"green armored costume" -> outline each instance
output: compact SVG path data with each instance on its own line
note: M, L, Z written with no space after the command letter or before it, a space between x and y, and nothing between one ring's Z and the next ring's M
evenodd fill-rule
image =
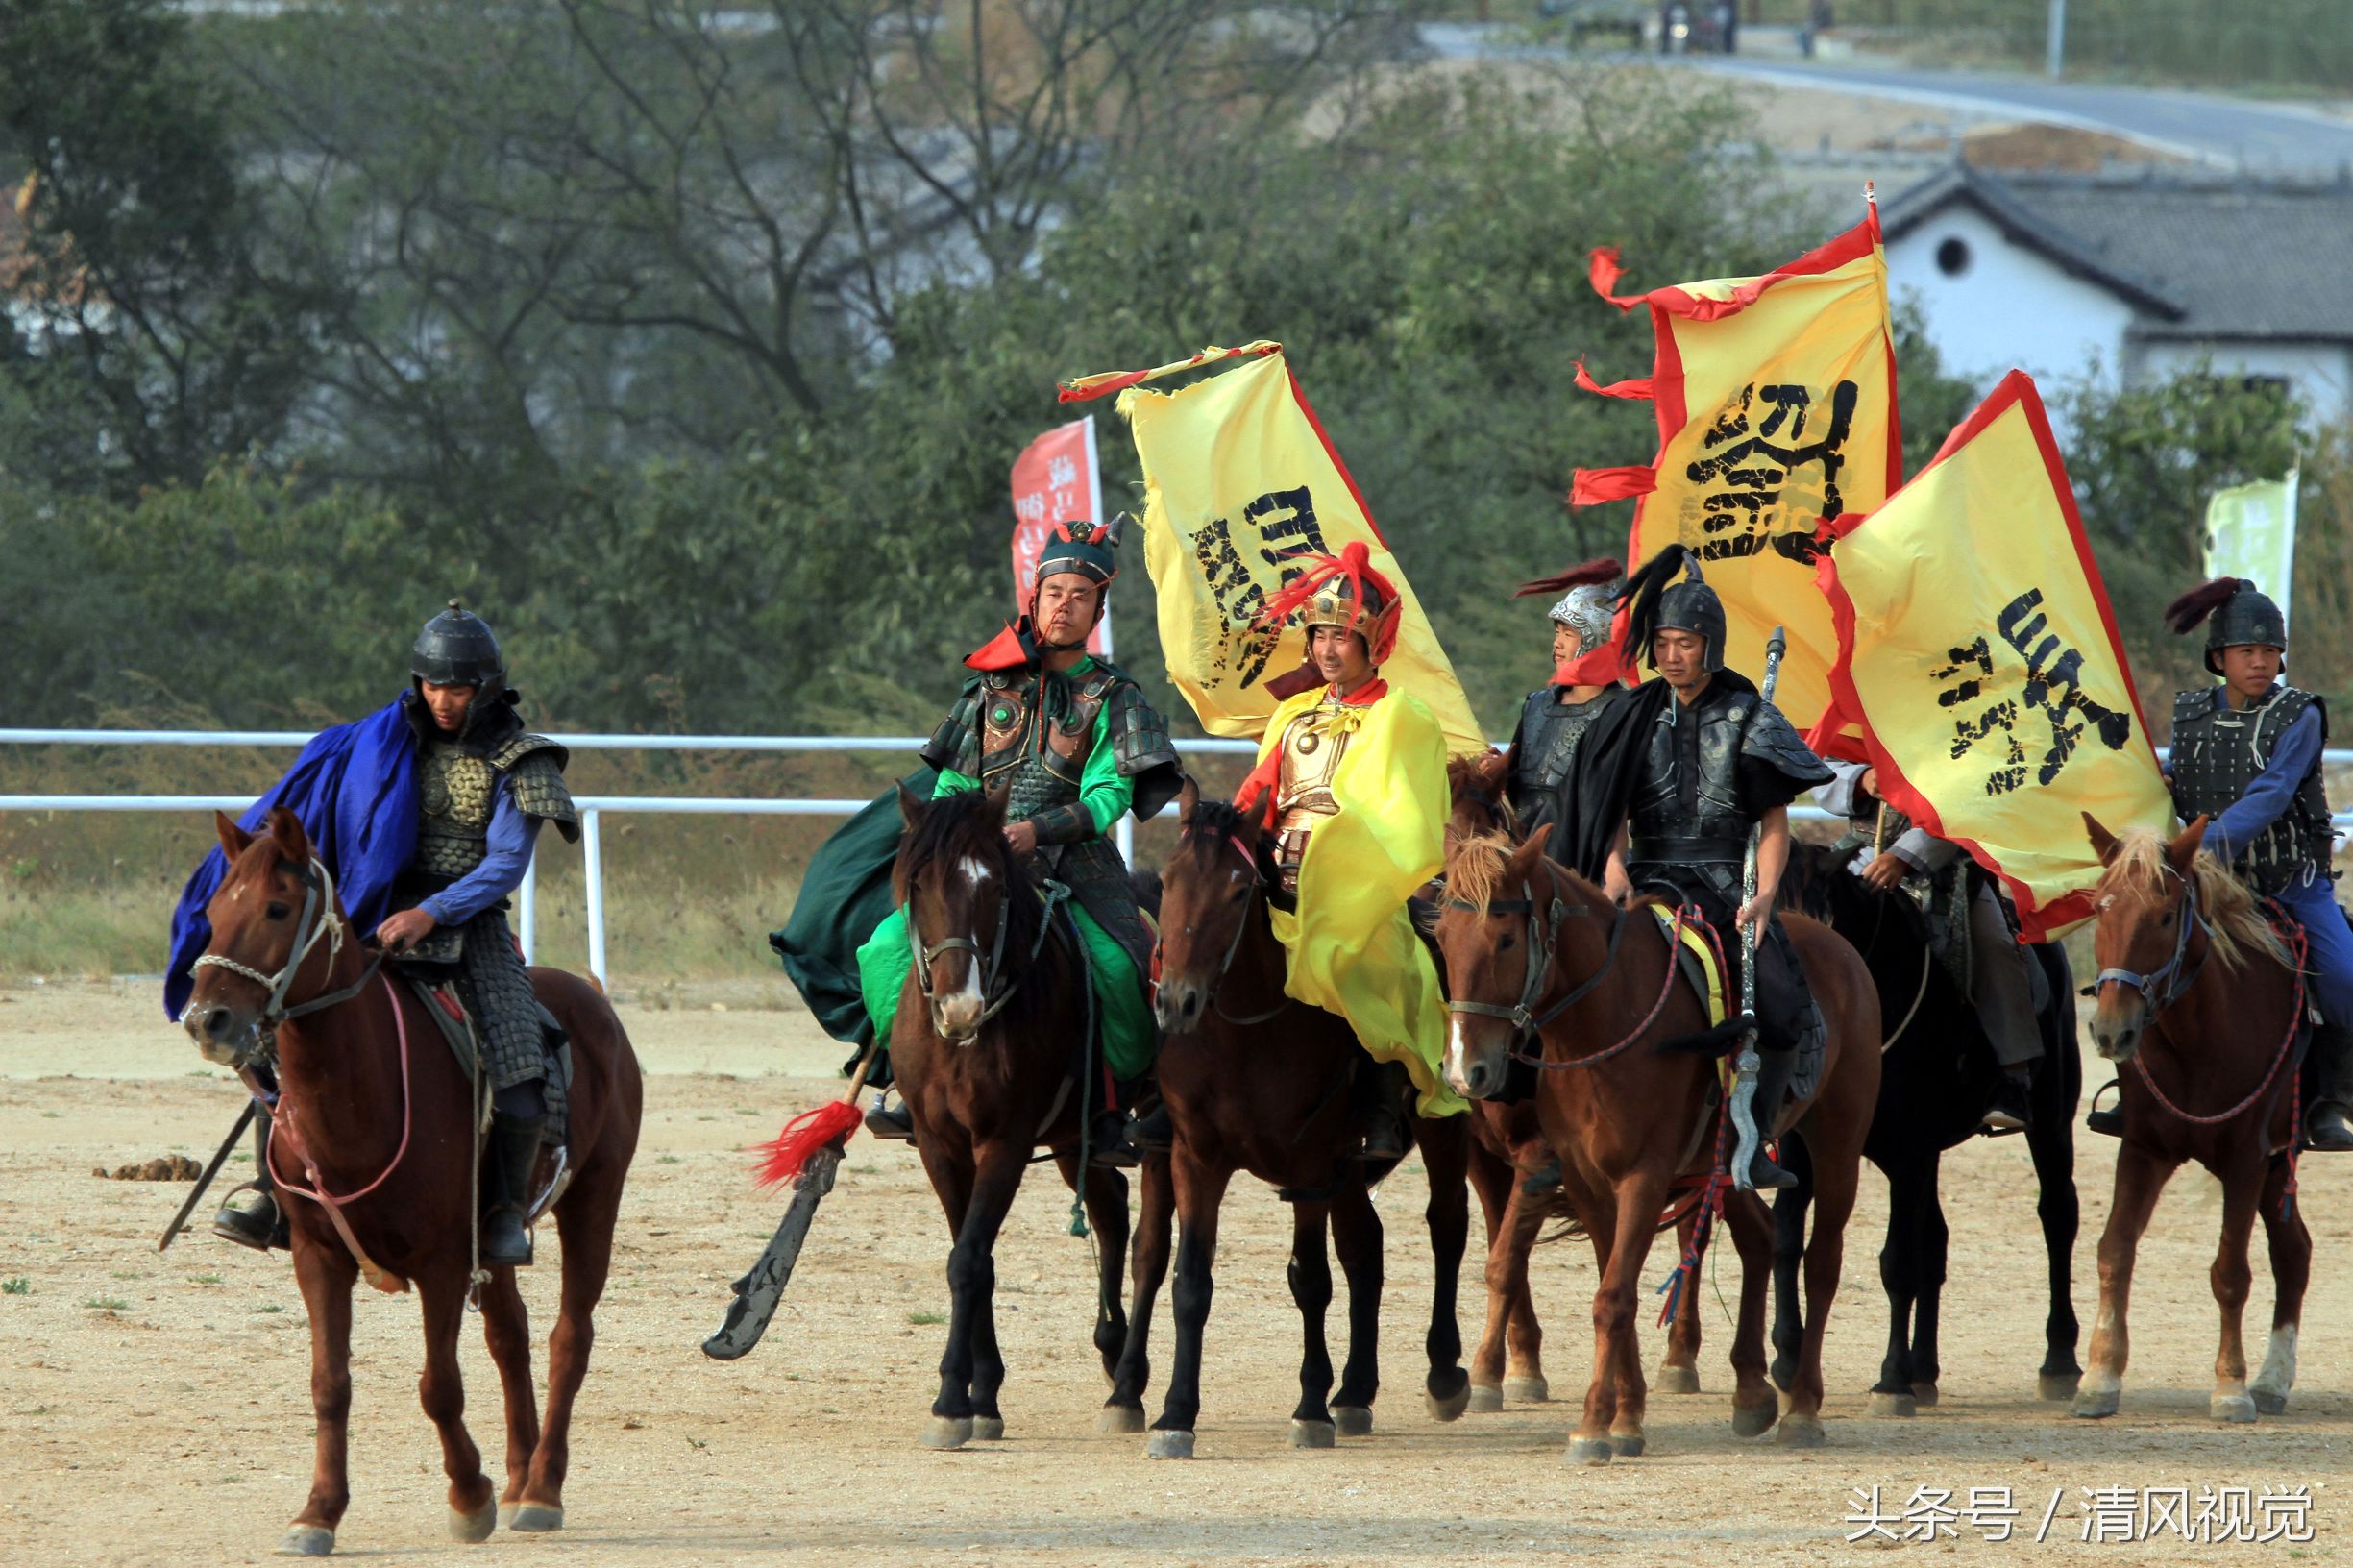
M934 796L976 788L1008 791L1006 821L1028 824L1036 839L1028 864L1035 882L1056 881L1070 888L1072 917L1088 948L1106 1066L1122 1082L1141 1078L1150 1067L1157 1039L1146 992L1155 935L1140 907L1111 832L1123 813L1148 820L1173 797L1182 784L1178 762L1162 721L1132 678L1107 660L1083 652L1089 626L1064 627L1067 642L1056 644L1036 623L1039 587L1057 576L1074 575L1096 586L1095 618L1115 570L1117 528L1074 522L1046 543L1033 582L1030 614L965 661L975 673L921 754L939 772ZM912 960L904 913L894 909L856 954L859 980L874 1039L887 1041Z

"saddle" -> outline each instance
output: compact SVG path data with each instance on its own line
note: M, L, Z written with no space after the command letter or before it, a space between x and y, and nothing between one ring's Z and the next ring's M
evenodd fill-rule
M1677 962L1684 982L1703 1006L1711 1026L1708 1035L1721 1037L1728 1020L1738 1017L1719 934L1703 919L1682 925ZM1820 1025L1819 1002L1813 1003L1819 1026L1804 1032L1783 1107L1775 1108L1770 1125L1777 1128L1787 1106L1808 1101L1819 1088L1826 1054L1826 1025ZM1662 934L1675 935L1674 912L1667 904L1654 901L1645 905L1659 923ZM1736 1037L1723 1041L1728 1051L1737 1051ZM1729 1079L1731 1056L1725 1057L1727 1083Z
M543 1125L542 1146L555 1152L555 1172L526 1214L526 1223L535 1221L558 1198L569 1180L568 1107L574 1066L569 1035L547 1006L533 997L544 1039L553 1044L548 1055L545 1097L548 1114ZM415 993L469 1081L478 1081L483 1065L473 1020L451 979L423 968L395 963L387 970ZM487 1123L477 1131L478 1139L487 1131Z

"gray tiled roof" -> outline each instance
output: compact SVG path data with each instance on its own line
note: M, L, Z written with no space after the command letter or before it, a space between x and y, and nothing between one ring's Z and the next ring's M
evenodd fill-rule
M2353 183L2266 183L2214 176L2001 174L1957 164L1892 199L1882 213L1884 233L1893 241L1956 201L1977 207L2011 238L2133 303L2140 316L2134 331L2144 337L2324 339L2353 341L2353 292L2345 286L2346 267L2353 258Z

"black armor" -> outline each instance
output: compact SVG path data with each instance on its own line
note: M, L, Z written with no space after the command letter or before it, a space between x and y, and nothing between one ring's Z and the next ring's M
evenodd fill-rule
M972 679L921 753L926 763L1008 791L1007 821L1034 822L1039 845L1032 874L1066 882L1082 906L1137 960L1140 974L1148 974L1154 937L1135 899L1117 846L1098 834L1091 815L1081 799L1082 777L1098 718L1108 708L1106 727L1116 769L1133 783L1135 817L1147 820L1175 796L1183 778L1164 723L1130 676L1099 660L1092 669L1074 676L1030 668L990 672Z
M2308 709L2318 710L2325 744L2326 709L2319 697L2292 687L2275 686L2261 703L2241 711L2230 708L2220 687L2177 693L2174 711L2169 773L2175 810L2185 821L2200 816L2217 817L2236 803L2267 764L2281 736ZM2308 867L2328 868L2333 846L2333 828L2319 763L2316 760L2284 814L2235 859L2232 869L2257 892L2273 894L2300 877ZM2230 602L2249 597L2244 591Z
M1509 748L1511 763L1506 793L1524 829L1549 822L1556 812L1556 794L1574 769L1578 743L1605 707L1626 695L1624 687L1605 686L1590 700L1581 703L1562 703L1560 687L1548 685L1529 695Z
M429 622L419 634L412 648L412 674L417 680L441 685L470 685L496 693L504 690L505 674L502 655L495 636L485 622L464 610L459 600L451 599L445 611Z

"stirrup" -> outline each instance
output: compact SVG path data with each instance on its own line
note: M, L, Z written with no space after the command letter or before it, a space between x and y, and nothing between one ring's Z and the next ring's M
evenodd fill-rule
M286 1250L290 1245L290 1231L284 1214L271 1190L257 1182L248 1182L233 1189L224 1199L210 1225L214 1236L250 1249L266 1253L274 1247Z
M1758 1192L1773 1191L1796 1187L1801 1184L1796 1174L1773 1159L1761 1145L1750 1164L1750 1189Z
M2110 1090L2119 1088L2119 1081L2114 1079L2095 1092L2092 1108L2085 1117L2086 1130L2105 1136L2120 1138L2123 1136L2124 1126L2120 1104L2120 1093L2119 1103L2103 1109L2099 1103L2099 1096Z
M864 1126L870 1136L885 1140L913 1141L915 1135L911 1115L903 1102L895 1108L886 1108L884 1092L877 1091L864 1120Z

